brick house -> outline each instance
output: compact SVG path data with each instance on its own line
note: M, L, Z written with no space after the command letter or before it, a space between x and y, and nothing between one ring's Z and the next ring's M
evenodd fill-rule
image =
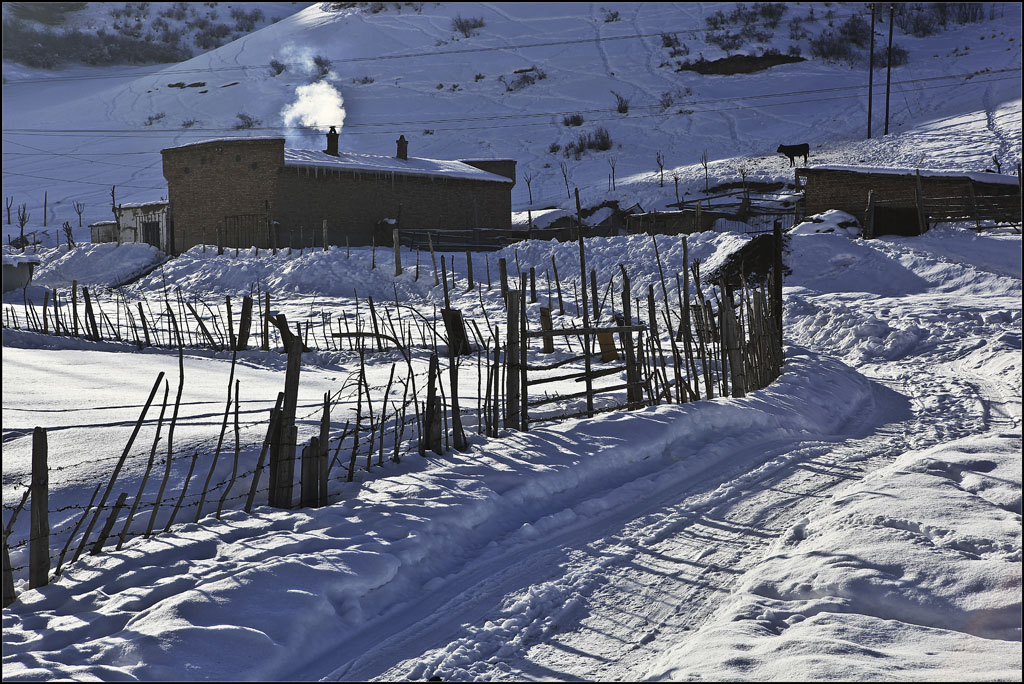
M922 198L961 198L968 202L973 198L990 198L1016 195L1019 201L1020 191L1019 179L1015 176L983 172L917 169L843 166L820 166L812 168L798 168L795 174L804 181L804 215L812 215L831 209L846 211L865 224L869 190L873 192L877 210L876 220L880 225L883 219L891 215L893 227L878 225L874 233L918 234L917 204L918 182Z
M222 245L231 247L310 246L323 246L323 222L327 221L327 242L336 245L350 245L390 244L392 227L442 229L511 228L511 190L515 182L515 160L434 160L408 156L404 135L398 141L395 157L338 152L338 134L333 127L327 135L327 150L286 149L283 138L262 137L214 139L162 150L164 174L173 211L174 249L179 252L198 244L216 244L220 225Z

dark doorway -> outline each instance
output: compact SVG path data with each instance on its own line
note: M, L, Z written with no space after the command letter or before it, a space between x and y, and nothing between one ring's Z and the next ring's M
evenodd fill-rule
M920 234L917 209L913 207L888 207L876 205L874 209L874 236L887 235L910 236L916 236Z
M142 241L155 247L160 248L160 237L159 222L154 221L150 222L142 222Z

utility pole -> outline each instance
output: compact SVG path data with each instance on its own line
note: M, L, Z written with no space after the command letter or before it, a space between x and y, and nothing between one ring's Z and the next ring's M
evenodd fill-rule
M869 53L869 79L867 137L869 140L872 136L873 88L873 71L875 39L876 13L876 2L871 3L871 31Z
M892 43L895 3L890 3L889 32L888 40L887 59L886 97L885 110L885 116L884 135L888 135L889 131L889 111L890 91L891 75L892 53Z

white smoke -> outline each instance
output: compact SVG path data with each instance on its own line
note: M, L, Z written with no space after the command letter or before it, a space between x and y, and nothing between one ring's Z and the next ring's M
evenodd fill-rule
M298 86L295 91L296 100L282 109L281 115L285 125L289 127L297 126L323 128L330 126L342 127L345 115L341 93L326 81L319 81L310 84Z
M280 111L284 126L293 127L314 128L323 131L333 125L340 131L345 117L342 94L329 82L337 80L337 74L332 71L329 61L314 53L313 49L307 46L298 46L289 43L281 49L280 54L284 62L288 64L289 72L300 74L314 82L296 87L294 100ZM304 137L310 135L291 131L286 133L286 137L297 143Z

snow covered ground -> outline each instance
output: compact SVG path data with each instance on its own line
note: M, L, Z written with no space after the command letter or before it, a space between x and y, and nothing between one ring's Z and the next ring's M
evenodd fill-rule
M52 586L24 593L4 616L4 677L379 679L666 678L887 678L896 668L909 679L1000 679L1020 672L1021 237L940 226L924 237L860 241L841 234L794 235L787 260L795 272L786 284L787 369L779 381L749 397L616 413L473 441L469 452L424 460L413 454L358 478L339 503L322 510L232 512L78 561ZM5 441L13 401L31 403L31 394L15 385L61 374L71 364L96 378L85 363L109 352L36 348L5 331L17 344L5 350ZM112 413L111 395L141 397L158 363L173 365L173 355L127 354L133 384L66 392L69 397L90 396ZM616 258L646 273L656 270L648 238L634 235L594 244L593 264L609 272ZM224 359L189 358L210 401L207 435L213 433L224 388ZM300 398L315 399L337 369L307 364ZM543 266L552 249L570 251L573 245L519 244L521 264ZM252 368L242 384L271 397L281 376ZM695 251L710 262L710 247L742 236L694 236ZM71 498L91 490L93 481L59 483L51 485ZM88 425L87 414L57 408L54 422ZM39 406L63 406L43 381ZM19 495L5 486L5 504ZM436 301L438 287L419 295ZM129 422L138 408L118 412Z
M218 521L209 500L198 524L193 496L170 531L78 560L47 588L27 589L27 545L11 549L19 600L3 612L3 679L586 680L679 679L1000 680L1021 678L1021 235L942 223L922 237L858 240L854 231L804 232L789 238L785 292L786 370L776 383L747 397L612 413L471 439L469 452L422 459L407 440L400 462L358 469L354 483L333 482L334 505L321 509L239 511L236 500ZM126 202L165 193L158 148L229 133L239 110L262 119L274 135L317 53L336 60L328 81L344 94L342 146L353 153L387 153L403 131L414 155L443 159L507 155L534 176L532 205L524 182L514 189L514 208L570 210L553 141L565 146L581 129L563 125L562 114L583 111L587 131L604 124L619 148L567 161L570 180L590 207L608 197L657 209L675 200L673 183L657 184L655 152L664 152L684 194L704 189L700 152L709 149L711 182L792 179L786 158L771 153L779 143L811 142L811 162L983 171L996 155L1005 171L1021 161L1020 8L994 4L995 18L924 39L897 34L912 60L894 71L893 136L864 140L864 70L814 60L745 76L704 76L667 67L660 31L676 31L695 57L725 54L706 41L703 18L722 6L702 3L426 5L378 12L326 12L320 4L182 65L37 73L5 64L3 193L33 211L28 230L50 231L30 288L3 295L4 310L41 303L43 289L86 284L99 295L166 258L146 245L57 247L54 227L71 220L77 241L88 239L68 207L84 200L86 222L109 218L110 184ZM108 478L157 373L176 383L177 355L3 329L3 498L5 524L28 479L31 428L49 428L52 547L61 546L97 483ZM286 255L205 253L199 248L177 257L122 289L131 298L161 299L165 284L214 303L268 285L289 321L352 313L354 292L431 311L444 297L427 274L391 277L390 256L361 249ZM184 355L186 386L170 484L176 496L194 452L205 476L223 416L231 354L193 350ZM239 354L242 459L253 460L284 371L280 353L251 350ZM299 401L300 439L315 433L324 391L340 396L332 431L351 414L352 353L322 350L304 356ZM603 284L625 263L639 297L658 277L649 236L588 239L586 256ZM490 254L542 273L554 258L564 279L578 274L576 245L533 241ZM689 237L690 255L709 269L749 237L727 231ZM153 409L118 483L134 496L154 437ZM452 302L472 319L501 320L497 291L461 293ZM826 27L824 3L795 4L768 44L787 51L787 19L815 8L814 31ZM511 93L497 79L535 65L545 77ZM660 256L672 274L683 265L678 238L659 238ZM370 384L380 391L398 354L380 354L370 366ZM486 18L477 36L463 37L450 26L456 14ZM208 94L167 85L191 77L210 79ZM633 99L629 115L613 112L612 89ZM487 52L391 59L401 54L469 49ZM25 540L29 517L23 511L10 540ZM278 77L263 68L274 56L289 65ZM616 190L606 191L612 156L618 158ZM658 96L674 92L676 105L662 113ZM926 81L987 70L1017 72ZM42 227L42 192L48 191L49 225ZM835 4L838 21L861 8ZM582 41L523 49L524 43ZM462 376L469 403L478 389ZM487 256L473 257L478 280Z

